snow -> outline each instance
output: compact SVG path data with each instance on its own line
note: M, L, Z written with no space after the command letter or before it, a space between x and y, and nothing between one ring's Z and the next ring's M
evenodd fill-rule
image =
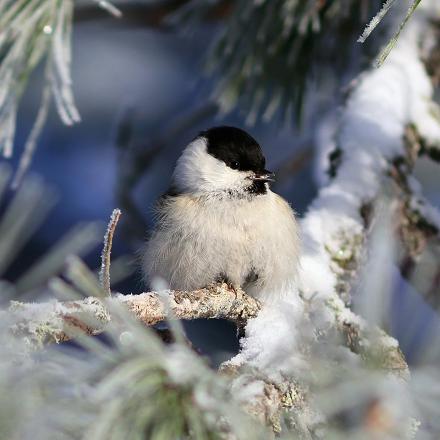
M307 365L299 344L303 342L308 335L313 335L313 331L308 327L305 319L304 306L297 292L289 298L276 303L264 304L257 317L249 321L246 327L246 338L241 340L241 352L229 362L234 365L240 365L244 363L255 366L264 371L274 380L282 379L277 375L281 373L291 373L306 369Z
M418 42L425 22L415 14L402 34L397 44L382 67L366 72L358 81L340 114L326 119L316 138L321 153L318 158L321 168L318 177L321 182L327 182L328 154L337 147L342 151L341 162L335 178L321 190L301 223L303 249L300 261L300 278L297 289L292 289L282 303L265 305L258 317L248 323L240 354L232 360L231 364L251 363L266 371L274 378L278 372L300 371L308 367L303 347L312 341L313 331L325 331L338 323L350 323L363 330L367 324L350 310L336 291L340 275L352 264L355 268L362 253L365 230L360 211L364 204L373 202L381 190L389 159L405 154L403 137L407 124L414 123L425 134L431 138L440 139L440 124L432 118L432 87L419 56ZM390 349L397 349L397 340L379 333L375 341Z
M110 318L109 314L99 299L90 297L80 301L73 302L66 306L63 302L55 300L44 303L24 303L12 301L8 311L15 323L11 326L12 330L23 336L31 350L37 348L42 345L46 338L52 338L56 339L66 328L63 316L81 315L83 320L92 320L94 319L103 324L108 322Z
M340 390L345 391L345 397L327 392L329 411L343 410L347 405L359 403L359 397L345 376L351 365L359 364L359 369L353 369L353 380L366 396L380 397L380 404L399 427L408 421L408 415L414 411L408 389L402 382L391 376L379 377L361 375L361 358L344 346L328 346L328 354L317 336L329 333L342 323L348 323L363 331L367 329L366 322L350 310L339 293L340 276L351 271L355 271L364 246L365 227L360 212L362 206L373 201L380 191L388 160L404 153L403 134L407 124L414 123L423 135L432 140L440 140L440 126L432 115L431 86L419 58L416 38L423 23L414 22L408 28L382 68L368 72L362 77L339 115L328 119L324 128L318 132L317 141L320 147L321 181L328 183L321 191L301 223L303 248L301 256L299 282L277 296L280 300L264 304L258 317L248 322L240 353L230 363L234 365L248 364L256 367L276 382L283 382L286 374L297 378L313 377L315 365L309 361L314 360L310 347L321 349L319 361L325 352L330 356L321 367L325 369L332 361L342 368ZM200 408L214 412L222 407L220 401L211 391L211 373L187 347L176 345L165 350L152 350L151 341L137 337L141 330L134 325L118 335L115 345L128 360L140 358L142 370L152 365L165 371L172 385L194 387L194 400ZM42 338L46 331L54 332L63 330L62 315L72 314L72 307L67 307L58 302L26 305L17 302L11 306L30 324L28 331L34 339ZM247 381L246 375L241 375L233 383L232 391L243 401L250 401L265 393L265 382L259 379ZM80 311L106 322L110 317L99 300L90 299L85 301ZM372 339L361 339L358 344L365 347L372 343L393 350L398 348L398 341L377 330ZM335 178L330 181L325 177L328 166L328 154L336 148L340 148L342 161ZM414 197L414 207L440 225L440 214ZM139 364L128 363L124 374L130 379ZM115 299L122 303L133 297L118 295ZM416 192L420 192L416 181L410 180L410 186ZM120 389L114 381L112 391L114 396ZM101 388L101 397L112 396L107 390L105 394Z
M302 222L304 252L301 261L303 281L302 288L308 296L331 298L334 294L337 274L327 268L331 267L331 254L338 252L347 253L347 245L356 247L356 236L362 236L364 227L359 208L365 203L373 201L381 187L388 159L404 154L403 136L406 125L410 123L417 123L421 115L426 115L431 105L432 87L419 57L415 32L419 32L420 21L414 20L402 34L396 46L382 67L368 72L359 80L339 118L336 139L328 135L329 127L325 127L324 134L319 131L317 139L321 151L328 151L328 141L342 150L342 161L336 176L328 186L322 189ZM435 127L440 130L438 122ZM319 269L319 276L315 275Z

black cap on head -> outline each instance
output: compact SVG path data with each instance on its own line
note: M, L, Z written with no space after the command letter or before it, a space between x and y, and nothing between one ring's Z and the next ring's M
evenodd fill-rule
M220 126L205 130L198 135L207 139L207 152L218 159L223 161L231 168L243 171L253 171L257 173L263 172L265 167L265 159L260 146L255 139L243 130L234 127L226 126Z

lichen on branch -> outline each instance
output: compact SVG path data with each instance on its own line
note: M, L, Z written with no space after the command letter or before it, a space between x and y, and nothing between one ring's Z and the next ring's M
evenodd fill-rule
M152 326L168 319L168 308L175 317L188 320L195 319L226 319L241 325L258 314L260 307L259 301L245 294L241 289L232 289L226 284L216 284L206 288L190 292L184 291L150 292L133 295L124 295L118 294L110 298L89 297L82 300L70 301L58 301L54 300L46 303L30 303L12 302L8 310L1 313L7 313L13 318L14 324L12 330L14 334L28 338L29 342L39 347L47 343L65 341L75 337L79 332L88 335L96 335L105 331L106 326L111 319L111 313L108 309L114 303L122 305L132 312L135 318L147 326ZM166 302L163 295L167 296Z

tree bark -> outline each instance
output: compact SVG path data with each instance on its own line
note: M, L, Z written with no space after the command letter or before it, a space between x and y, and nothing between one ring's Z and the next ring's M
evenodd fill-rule
M146 325L151 326L173 317L186 320L193 319L224 319L232 321L241 326L249 319L255 317L260 309L260 303L254 298L249 296L240 289L233 289L224 283L210 286L204 289L189 292L185 291L168 291L162 294L150 292L126 296L119 294L111 298L101 298L89 297L82 300L61 302L53 301L46 303L22 303L14 301L7 311L1 312L13 320L12 330L14 334L28 338L29 342L37 347L47 343L68 341L80 333L88 335L96 335L105 331L105 327L111 319L111 308L120 305L124 306L141 322Z

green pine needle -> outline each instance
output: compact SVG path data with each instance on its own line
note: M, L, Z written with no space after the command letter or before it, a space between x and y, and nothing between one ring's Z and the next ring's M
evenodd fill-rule
M391 51L394 47L403 29L421 1L422 0L414 0L408 10L406 15L404 19L401 23L398 29L386 46L382 50L377 58L374 63L375 67L380 67L386 59Z

